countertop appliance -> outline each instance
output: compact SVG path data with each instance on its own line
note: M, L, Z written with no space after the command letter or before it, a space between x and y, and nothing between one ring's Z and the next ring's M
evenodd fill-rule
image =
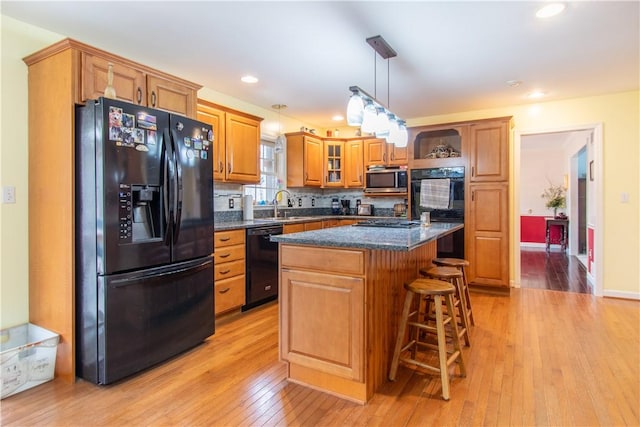
M100 98L76 107L76 310L77 376L97 384L109 384L165 360L198 344L214 333L213 260L213 189L211 156L213 135L211 126L181 116L115 100Z
M359 204L357 208L357 215L362 216L369 216L373 215L373 205L371 204Z
M351 213L350 203L351 201L347 199L344 199L340 201L342 208L341 206L341 210L340 214L343 215L350 215Z
M271 235L278 235L283 233L283 229L282 225L271 225L260 227L247 229L246 242L246 302L241 311L245 311L278 298L278 243L270 241Z
M407 170L400 168L381 168L375 167L370 169L366 172L365 193L397 193L406 194L408 190Z
M448 167L417 169L411 170L411 219L420 219L422 212L429 212L431 222L441 222L464 223L464 209L465 199L464 195L465 177L464 167ZM464 259L464 229L454 232L438 240L438 257L451 257ZM447 198L446 207L429 207L430 198L422 194L423 180L448 183Z

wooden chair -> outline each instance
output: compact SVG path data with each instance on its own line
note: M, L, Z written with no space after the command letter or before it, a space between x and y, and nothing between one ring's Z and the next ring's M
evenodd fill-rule
M407 290L389 375L391 381L395 380L399 363L402 362L420 367L440 374L442 386L442 396L444 400L449 400L450 396L449 383L449 366L454 363L458 363L461 377L466 377L466 370L463 359L458 330L458 326L454 316L453 297L456 291L452 284L441 280L419 278L403 286ZM427 317L420 312L422 298L433 299L435 314L435 326L431 326L427 321ZM438 354L438 366L432 365L416 359L417 351L419 347L426 350L436 350ZM422 340L421 337L429 335L420 333L423 331L437 334L437 345ZM447 324L452 330L452 350L448 351L445 330ZM408 344L402 346L407 326L411 327ZM402 357L403 352L409 351L410 357ZM443 312L443 304L446 304L447 312Z
M462 281L466 306L466 310L468 318L470 325L474 326L475 324L472 308L468 282L466 272L466 268L468 268L469 264L468 260L457 258L436 258L432 260L433 265L440 266L454 267L460 270L462 274Z
M470 346L469 327L469 318L466 311L466 304L462 281L462 273L457 268L437 266L435 267L420 269L420 274L430 279L441 280L449 282L454 286L455 292L453 300L454 308L457 312L460 323L459 333L459 337L464 339L466 346ZM455 316L454 311L450 314ZM427 314L431 313L428 309Z

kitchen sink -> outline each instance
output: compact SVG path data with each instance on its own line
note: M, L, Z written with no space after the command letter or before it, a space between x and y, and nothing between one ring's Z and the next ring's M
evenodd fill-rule
M283 222L299 220L312 220L316 218L312 216L291 216L289 217L277 217L279 218L271 217L259 218L255 218L254 221L259 222Z

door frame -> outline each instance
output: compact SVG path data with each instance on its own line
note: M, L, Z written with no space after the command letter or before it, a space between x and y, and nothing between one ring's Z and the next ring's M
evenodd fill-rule
M522 137L536 134L583 131L591 131L593 135L593 151L595 191L594 197L595 201L594 248L594 270L591 275L587 272L587 278L591 281L593 295L603 297L603 261L604 255L603 250L604 246L603 241L603 215L604 211L603 196L603 123L581 125L570 125L561 127L538 129L514 130L512 189L513 187L511 220L513 233L511 238L514 272L512 286L519 288L521 283L520 238L521 231L520 222L520 186L521 164L521 151Z

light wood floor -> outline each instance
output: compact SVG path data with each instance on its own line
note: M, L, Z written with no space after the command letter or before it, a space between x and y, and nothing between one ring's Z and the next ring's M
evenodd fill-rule
M268 425L331 426L479 425L552 426L640 425L640 302L594 297L590 295L535 289L513 289L510 297L471 293L476 324L471 331L472 347L464 349L468 377L453 376L450 402L441 401L438 377L401 366L397 382L387 383L368 404L363 406L287 382L284 365L278 361L277 304L253 310L218 324L216 334L196 349L116 385L100 387L81 381L71 385L55 380L3 400L1 410L3 426L160 426L167 425L230 426Z

